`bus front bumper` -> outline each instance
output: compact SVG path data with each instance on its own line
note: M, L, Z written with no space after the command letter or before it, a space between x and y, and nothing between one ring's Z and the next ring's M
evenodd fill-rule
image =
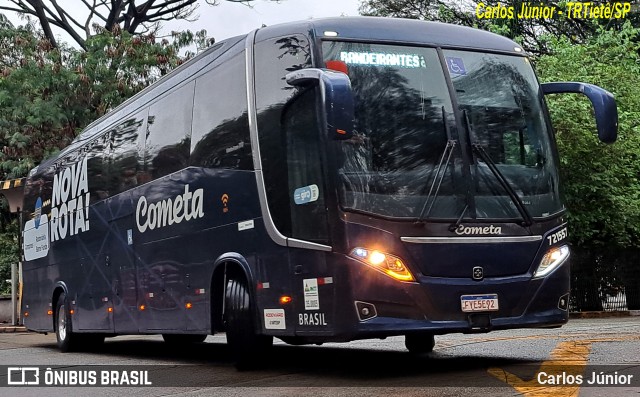
M394 280L383 274L366 269L361 269L352 275L365 282L354 282L355 287L352 292L356 324L350 339L354 339L400 335L413 332L427 332L435 334L458 333L471 333L520 328L559 327L566 323L569 317L570 266L568 260L544 278L534 279L531 274L486 279L479 281L458 278L418 277L417 282L405 283ZM497 296L499 309L491 311L466 312L462 310L461 297L469 295L486 295Z

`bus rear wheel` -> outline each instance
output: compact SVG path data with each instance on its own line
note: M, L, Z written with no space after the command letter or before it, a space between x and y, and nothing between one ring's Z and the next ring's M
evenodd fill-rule
M88 350L100 347L104 342L105 334L83 333L77 333L73 332L72 318L70 313L69 304L65 293L61 293L56 301L55 320L54 326L55 330L58 348L63 352L68 352L84 350Z
M257 327L255 323L254 311L248 290L247 283L245 279L241 277L233 277L228 280L225 298L225 320L226 336L236 368L240 370L250 369L259 366L259 358L265 356L263 353L271 347L273 343L273 336L261 335L256 332Z
M54 324L58 348L63 352L68 352L76 350L79 344L79 335L73 333L72 321L66 295L63 291L58 297L55 308L55 320Z
M408 351L413 354L423 354L432 352L435 345L435 338L433 334L425 333L414 333L405 335L405 345Z

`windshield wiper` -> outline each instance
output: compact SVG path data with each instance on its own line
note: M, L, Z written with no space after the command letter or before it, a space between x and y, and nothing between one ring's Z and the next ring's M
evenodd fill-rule
M436 201L438 195L452 155L456 144L456 141L452 139L447 121L445 109L443 105L442 110L442 119L444 126L445 132L448 138L447 142L439 162L428 193L420 213L415 223L422 223L429 215ZM431 199L432 195L433 191L433 199ZM427 211L427 206L429 207Z
M471 144L472 149L483 161L487 166L503 188L507 193L523 219L522 226L529 226L533 224L533 220L528 210L523 205L521 200L511 185L487 153L482 145L476 142L471 130L471 125L466 110L463 110L464 117L468 135L472 141Z

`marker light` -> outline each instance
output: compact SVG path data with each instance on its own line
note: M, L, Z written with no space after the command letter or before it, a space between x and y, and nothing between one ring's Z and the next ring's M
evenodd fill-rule
M550 273L562 264L563 264L568 257L570 253L568 245L563 245L563 246L551 248L543 257L538 268L534 274L534 278L544 277Z
M108 307L107 310L108 313L113 313L113 308L112 307Z
M140 311L144 311L146 308L146 306L144 305L140 305L139 308Z
M338 35L338 33L334 31L324 31L324 36L329 37L337 37Z
M411 273L404 264L402 260L398 257L375 250L370 250L359 247L352 250L350 256L355 258L375 269L382 272L390 277L400 281L415 281L415 279Z
M47 313L47 315L52 315L53 313L53 311L52 310L48 310Z
M279 302L282 304L286 304L291 302L292 300L293 299L289 296L282 296L279 298Z

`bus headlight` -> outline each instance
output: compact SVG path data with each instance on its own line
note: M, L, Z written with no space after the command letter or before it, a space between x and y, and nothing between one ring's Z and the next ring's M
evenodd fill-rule
M570 253L568 245L563 245L563 246L551 248L544 256L541 261L537 269L534 274L533 278L538 278L543 277L550 273L562 264L568 258Z
M404 264L402 260L395 256L375 250L371 250L359 247L351 251L350 256L389 276L394 279L401 281L415 281L415 279L411 273Z

